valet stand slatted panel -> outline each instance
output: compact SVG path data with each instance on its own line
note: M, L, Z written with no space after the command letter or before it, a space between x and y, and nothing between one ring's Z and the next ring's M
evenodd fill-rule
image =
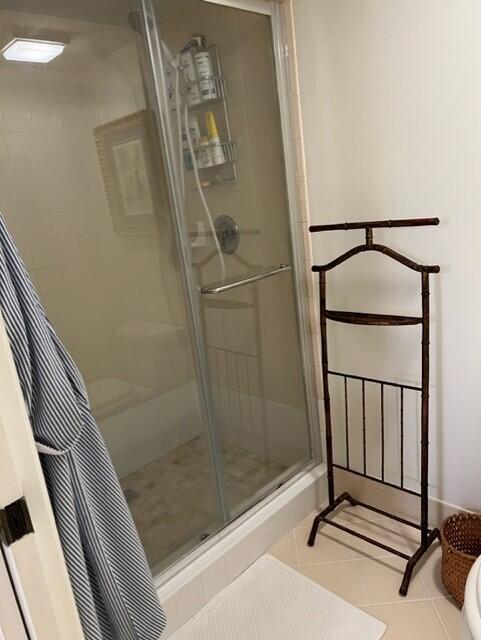
M310 233L342 230L365 229L365 243L354 247L325 265L315 265L311 269L319 274L322 379L324 400L329 506L314 518L308 542L310 546L314 546L319 526L323 522L405 559L407 563L399 592L402 596L406 595L415 565L439 535L438 529L429 529L428 518L429 409L429 336L430 332L429 287L429 275L440 271L439 266L430 266L418 264L387 246L373 243L373 228L409 227L439 224L439 218L421 218L417 219L388 220L310 226ZM422 325L421 355L421 387L401 384L391 381L357 376L329 370L326 320L356 325L393 326ZM422 316L405 316L330 310L326 308L326 273L358 254L372 251L381 253L421 275ZM354 506L358 505L416 529L421 532L421 542L414 554L410 556L335 521L335 511L345 501ZM334 476L335 468L357 475L420 498L420 522L414 522L360 501L346 492L336 496ZM414 491L404 486L404 393L406 389L421 392L421 432L420 491ZM400 484L385 481L385 447L384 392L386 387L399 388L400 406ZM373 383L380 386L380 398L381 478L367 474L366 427L365 383ZM351 468L349 456L349 437L347 381L352 379L361 382L363 463L361 471ZM346 465L334 464L329 382L330 376L342 377L344 384ZM332 513L332 518L326 517Z

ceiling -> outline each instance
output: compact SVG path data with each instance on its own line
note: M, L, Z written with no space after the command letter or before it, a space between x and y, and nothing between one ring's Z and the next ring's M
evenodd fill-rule
M50 63L50 67L82 67L107 55L138 36L128 23L128 15L138 4L138 0L0 0L0 26L0 49L14 37L37 38L67 43L68 47L64 55L60 56ZM156 16L160 21L198 0L153 0ZM0 64L5 63L0 56Z
M128 13L140 5L138 0L0 0L0 9L24 13L70 19L115 26L128 27L127 19ZM191 4L194 0L154 0L154 6L157 17L161 20Z

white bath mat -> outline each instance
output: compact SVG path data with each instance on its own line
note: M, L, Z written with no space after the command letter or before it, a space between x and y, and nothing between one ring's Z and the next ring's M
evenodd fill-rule
M264 556L210 602L191 620L172 636L172 640L380 640L387 626L333 594L271 556Z

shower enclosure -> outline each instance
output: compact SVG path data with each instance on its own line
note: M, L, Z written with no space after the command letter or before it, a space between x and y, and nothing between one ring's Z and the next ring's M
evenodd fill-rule
M116 0L0 0L0 208L22 254L49 317L85 377L92 408L110 452L154 574L163 570L311 463L313 456L303 330L301 326L296 258L292 240L284 148L287 123L280 107L283 77L271 2L248 2L250 10L202 0L160 0L129 3ZM28 57L40 41L64 44L63 52L46 64ZM22 61L7 53L13 39L33 41Z

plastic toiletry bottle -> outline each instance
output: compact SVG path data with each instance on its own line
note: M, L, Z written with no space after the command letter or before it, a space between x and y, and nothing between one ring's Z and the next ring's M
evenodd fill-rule
M194 147L198 147L201 136L198 120L196 116L193 115L189 117L189 130L191 138L192 144Z
M191 45L180 52L180 64L185 82L187 86L187 100L190 107L201 102L201 96L199 84L197 80L196 66L194 59L194 47Z
M171 110L175 110L176 106L175 85L174 72L171 66L170 62L168 62L165 67L165 76L166 84L169 106Z
M195 67L199 81L200 95L202 101L213 99L218 97L213 71L212 61L210 53L207 48L203 47L194 54Z
M213 165L220 165L226 162L225 154L219 137L217 126L213 111L207 111L205 115L206 128L208 135L208 139L210 146L211 157Z
M198 168L200 168L198 159L199 153L198 149L201 136L198 121L196 116L189 116L189 127L190 139L194 152ZM192 155L190 151L190 146L184 126L182 129L182 138L184 159L184 163L187 170L193 170L193 164Z
M211 151L211 147L209 146L209 142L207 136L202 136L199 141L199 151L197 163L198 168L208 168L213 166Z
M187 170L191 171L193 168L192 157L185 128L186 127L182 127L182 150L184 165Z

